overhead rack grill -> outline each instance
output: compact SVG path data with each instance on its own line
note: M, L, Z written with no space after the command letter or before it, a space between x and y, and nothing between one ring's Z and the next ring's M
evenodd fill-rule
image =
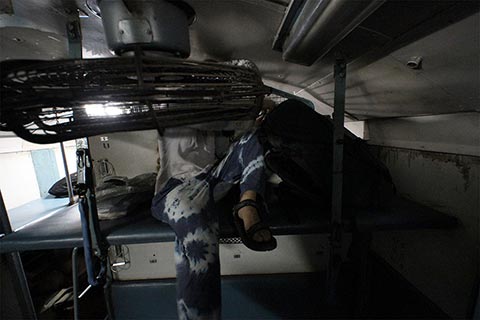
M122 57L117 58L77 60L41 61L26 60L18 61L5 61L0 64L1 85L0 90L0 129L14 131L18 136L35 143L50 143L113 132L164 128L220 120L252 119L258 114L264 94L268 92L255 68L227 64L196 62L174 59Z

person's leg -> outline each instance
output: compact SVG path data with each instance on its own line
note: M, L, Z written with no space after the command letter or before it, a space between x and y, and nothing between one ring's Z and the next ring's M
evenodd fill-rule
M175 232L176 238L175 258L177 279L177 306L179 319L220 319L221 300L220 287L220 271L218 251L218 218L211 209L210 188L209 184L204 180L193 178L183 182L173 180L169 182L162 192L155 196L152 206L152 212L155 217L169 224Z
M246 232L254 225L259 222L260 222L260 218L257 211L254 207L250 206L245 206L238 210L238 215L243 221ZM261 242L264 241L270 241L272 235L270 231L265 229L261 229L252 236L253 240ZM257 193L251 190L247 190L242 194L240 198L240 202L246 200L250 200L257 201Z
M250 134L245 136L231 148L229 153L220 164L207 173L184 182L172 178L160 193L156 195L152 203L152 213L154 217L171 225L177 235L175 255L177 278L177 302L179 319L214 319L220 317L221 302L220 273L218 250L218 217L212 209L214 202L214 197L218 199L228 191L234 183L240 182L241 194L241 200L248 199L256 200L257 194L263 195L265 181L263 155L263 150L255 134ZM245 206L241 212L247 229L259 219L256 209ZM254 237L268 237L260 235Z
M208 229L198 229L197 232L188 234L186 237L177 237L175 251L175 259L177 280L176 283L177 307L179 319L220 319L221 309L220 265L218 255L218 246L217 235Z
M225 157L212 171L211 175L224 182L232 184L239 183L241 194L248 190L253 191L262 196L265 190L265 165L264 161L263 148L259 141L256 131L246 134L238 141L231 146L229 152Z
M264 152L263 148L258 139L257 132L252 132L246 134L236 143L231 147L228 154L212 173L221 180L231 184L240 183L240 201L247 200L251 200L256 201L258 197L264 197L266 178L265 173ZM245 229L248 231L250 227L259 222L260 218L256 208L249 206L245 206L239 210L239 217L243 220ZM255 241L270 241L272 236L269 230L262 229L257 232L252 236ZM224 187L220 182L215 189L220 189ZM223 190L214 190L214 193L221 193Z

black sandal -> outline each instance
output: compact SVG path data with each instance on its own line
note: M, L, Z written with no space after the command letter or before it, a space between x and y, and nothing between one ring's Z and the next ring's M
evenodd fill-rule
M260 210L257 202L253 200L248 199L240 202L234 206L233 211L234 220L236 228L242 241L245 246L252 250L257 251L269 251L274 250L277 246L277 241L273 236L267 224L261 221L256 223L250 227L248 231L246 231L244 226L244 222L239 216L238 211L242 208L246 206L251 206L256 208L258 214L261 220L260 214ZM262 230L267 230L271 233L271 238L269 241L261 242L254 240L253 236L258 232Z

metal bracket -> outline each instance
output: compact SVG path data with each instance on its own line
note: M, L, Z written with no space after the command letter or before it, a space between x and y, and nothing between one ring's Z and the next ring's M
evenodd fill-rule
M76 153L77 155L77 182L80 196L81 195L85 195L86 191L86 178L85 149L79 148Z
M117 245L110 248L109 252L110 256L110 261L111 259L110 267L111 271L115 273L121 270L128 269L130 266L130 255L128 247L124 245Z

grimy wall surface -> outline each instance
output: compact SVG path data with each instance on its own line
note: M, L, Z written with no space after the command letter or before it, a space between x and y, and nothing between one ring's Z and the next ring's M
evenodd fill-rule
M458 217L461 223L456 230L442 230L385 232L374 234L373 250L381 256L423 293L453 318L464 318L469 315L478 290L477 286L480 275L479 257L480 253L480 206L479 202L480 184L480 117L478 113L467 115L463 114L408 118L393 120L375 120L368 123L370 143L379 147L373 147L390 170L397 187L399 194L442 212Z

